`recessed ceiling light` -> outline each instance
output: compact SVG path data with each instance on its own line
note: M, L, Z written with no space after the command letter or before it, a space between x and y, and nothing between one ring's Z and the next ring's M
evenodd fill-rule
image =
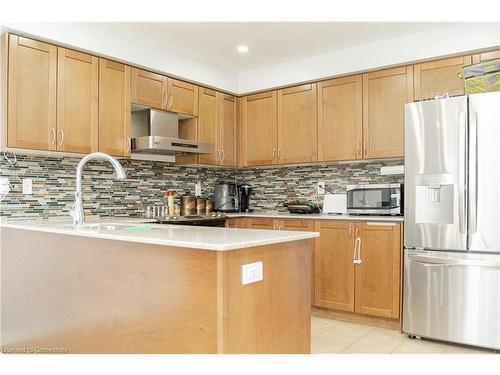
M248 52L249 51L249 47L246 45L239 45L237 48L237 50L238 52L243 54Z

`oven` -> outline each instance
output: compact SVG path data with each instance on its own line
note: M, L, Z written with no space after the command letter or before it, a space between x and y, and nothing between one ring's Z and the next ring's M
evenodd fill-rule
M372 215L403 215L403 184L396 183L394 184L379 184L351 185L347 186L347 214Z

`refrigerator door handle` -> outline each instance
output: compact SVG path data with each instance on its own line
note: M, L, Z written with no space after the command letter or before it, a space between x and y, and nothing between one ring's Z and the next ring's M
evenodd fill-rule
M466 215L467 205L466 187L467 171L467 149L466 147L467 143L466 114L463 112L461 112L459 118L459 146L458 169L458 183L459 205L458 209L459 211L459 232L466 235L466 221L467 213Z
M478 198L477 194L478 190L478 112L471 112L471 119L469 127L469 192L468 196L469 210L469 234L477 233L477 210Z
M425 267L437 267L460 266L468 266L487 267L500 268L500 261L477 260L455 259L447 259L422 256L409 255L408 258L416 263L423 265Z

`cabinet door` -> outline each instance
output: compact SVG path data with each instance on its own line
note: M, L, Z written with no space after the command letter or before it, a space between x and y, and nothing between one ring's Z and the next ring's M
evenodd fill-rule
M242 145L242 166L255 166L276 164L277 160L277 95L276 91L267 92L248 96L242 99L241 117L242 125L242 134L243 138Z
M57 47L49 44L36 41L15 35L9 35L8 87L8 110L7 119L8 147L43 150L56 150L56 109L57 69Z
M237 166L236 131L236 98L232 96L220 93L219 94L220 116L218 130L219 128L219 136L218 149L220 149L220 158L218 164L228 166Z
M58 81L57 104L57 151L88 153L98 151L98 90L99 58L90 55L58 47Z
M487 62L485 61L500 59L500 50L492 50L494 51L489 51L485 52L475 55L472 57L473 59L472 63Z
M437 95L448 93L452 96L464 95L464 80L458 76L463 71L463 67L472 63L471 55L453 58L440 60L414 65L414 86L415 100L423 100L430 99Z
M136 68L132 68L131 100L133 103L159 109L166 109L167 105L167 77L154 73Z
M317 161L317 118L316 83L278 90L278 161L280 164L303 163Z
M354 224L346 222L334 221L316 221L316 231L320 233L320 237L316 238L315 249L314 253L315 295L314 304L318 306L347 311L354 311L354 267L353 263L354 247Z
M289 219L285 219L280 222L279 230L294 231L315 231L314 221L312 220Z
M170 78L166 81L168 82L166 106L165 109L172 112L194 116L198 116L198 94L199 90L198 86L193 84Z
M400 276L401 264L401 225L384 223L363 223L357 225L361 242L358 255L360 263L355 265L355 312L390 318L399 318L400 308L400 288L401 280Z
M278 221L272 219L266 218L248 218L247 221L247 227L251 229L258 229L277 230L278 228Z
M413 68L409 66L368 73L363 75L363 118L364 158L404 157L404 104L413 101Z
M215 165L218 161L220 153L217 147L217 128L218 116L217 95L216 91L205 88L200 88L199 97L199 106L198 129L198 138L200 141L207 142L214 144L214 152L211 154L199 154L199 163L207 165Z
M318 83L318 161L353 160L362 158L362 75L356 75L347 77L330 80Z
M100 59L99 64L100 73L99 90L99 151L107 153L116 156L130 156L130 131L131 111L130 88L130 67L119 63L104 59Z

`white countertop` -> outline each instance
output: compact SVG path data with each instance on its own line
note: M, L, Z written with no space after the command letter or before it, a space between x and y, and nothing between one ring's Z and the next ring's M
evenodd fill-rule
M0 228L8 228L95 238L170 246L199 249L221 251L233 250L313 238L320 235L316 232L305 232L226 228L216 227L206 227L150 224L141 219L111 218L96 220L87 220L83 228L74 228L70 220L60 218L44 220L0 220Z
M242 217L247 217L283 219L302 219L325 220L335 220L358 221L362 221L399 222L404 222L404 216L383 216L361 215L335 214L296 214L259 211L255 212L245 213L227 213L226 216L235 218Z

